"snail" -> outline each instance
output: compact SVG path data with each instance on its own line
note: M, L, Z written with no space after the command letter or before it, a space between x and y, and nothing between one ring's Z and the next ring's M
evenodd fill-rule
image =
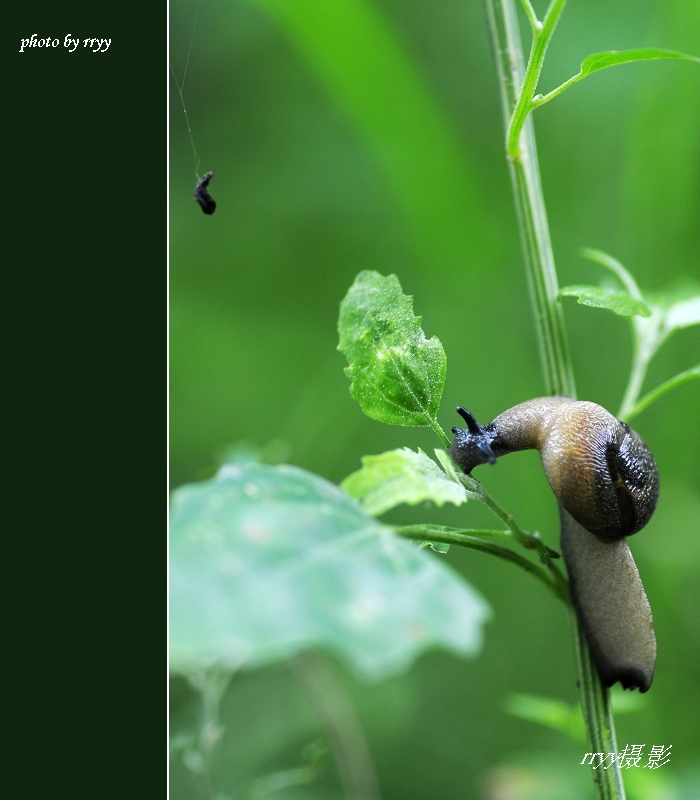
M495 463L498 457L520 450L538 449L548 482L560 505L562 550L569 574L572 600L587 637L594 660L604 683L609 686L619 681L625 687L648 691L652 681L656 657L656 644L651 609L635 563L625 538L641 530L651 518L657 502L659 489L658 469L649 448L638 434L599 405L559 396L537 398L512 407L485 425L479 425L471 413L460 406L457 410L467 424L467 429L452 428L455 437L450 448L450 458L468 474L481 463Z

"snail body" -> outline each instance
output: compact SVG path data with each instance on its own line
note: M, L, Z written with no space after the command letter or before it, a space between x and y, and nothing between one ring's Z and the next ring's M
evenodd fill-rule
M451 459L468 473L478 464L490 460L488 450L496 458L511 452L528 449L538 449L546 476L555 495L565 508L584 528L605 541L615 541L637 532L647 524L656 506L659 488L658 471L653 456L640 436L602 407L592 402L576 401L563 397L544 397L528 401L509 409L484 426L479 426L471 415L463 409L458 413L469 417L467 430L453 428L455 438L450 449Z
M572 600L584 628L601 677L608 686L619 681L627 688L650 688L657 651L650 606L625 537L640 531L651 518L658 498L659 486L658 468L648 447L638 434L599 405L563 397L541 397L517 405L481 426L466 409L457 409L467 424L467 429L452 428L455 438L450 448L450 458L468 474L476 466L512 452L528 449L538 449L548 482L560 504L562 549L570 577Z
M569 575L571 596L585 632L594 661L605 685L610 686L619 681L624 688L637 688L642 692L646 692L652 683L657 651L651 608L630 549L625 539L610 543L603 542L583 528L560 506L561 524L561 546Z

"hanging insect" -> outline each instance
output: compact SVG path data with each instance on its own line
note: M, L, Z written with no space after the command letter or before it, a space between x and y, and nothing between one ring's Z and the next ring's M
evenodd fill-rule
M208 172L201 177L195 188L194 197L201 207L204 213L209 215L213 214L216 208L216 202L209 193L207 188L210 181L213 176L213 172Z

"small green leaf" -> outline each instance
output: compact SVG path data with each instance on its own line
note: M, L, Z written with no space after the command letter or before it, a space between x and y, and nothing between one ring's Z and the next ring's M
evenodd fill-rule
M215 664L226 668L253 667L285 659L310 648L321 648L341 656L369 680L406 670L420 653L432 647L444 647L461 654L475 654L481 646L481 628L489 613L486 603L448 565L369 517L355 500L325 480L295 467L252 464L225 465L214 479L175 491L171 512L170 579L170 648L172 669L186 674L197 673Z
M665 314L664 327L669 331L680 329L700 324L700 295L692 298L673 303L668 309Z
M439 462L449 479L455 482L458 482L464 486L467 498L481 502L484 502L484 495L481 490L481 486L477 480L470 475L466 475L460 470L458 474L454 464L446 451L437 447L434 451L438 462Z
M360 501L365 511L375 517L401 504L413 505L426 501L431 501L440 506L447 502L459 505L467 501L467 493L463 486L451 479L421 450L416 453L406 447L376 455L362 457L362 468L349 476L341 483L341 487L353 497Z
M656 319L656 324L647 334L650 341L646 347L652 352L657 350L674 331L700 324L700 284L692 278L682 278L679 280L648 298ZM640 330L640 338L644 341L646 331Z
M626 292L612 289L602 286L580 285L574 285L561 288L559 297L568 296L576 296L579 304L610 310L621 316L636 316L649 317L651 312L648 306L642 301L636 299Z
M506 710L514 716L561 732L578 742L585 742L586 733L579 704L571 705L558 699L528 694L513 693L506 699ZM645 698L637 693L625 692L617 688L611 690L610 698L616 715L636 712L645 706Z
M610 690L610 699L613 709L615 715L634 713L639 711L648 706L648 698L642 694L622 689L621 685L618 684Z
M585 77L593 73L613 66L647 60L658 60L663 59L695 61L700 63L700 58L672 50L657 48L640 48L621 51L606 51L592 54L585 58L581 65L580 76Z
M366 271L359 274L341 304L338 328L340 340L338 348L344 353L350 365L345 370L351 381L351 393L369 417L386 423L410 426L424 426L434 424L446 376L446 358L440 341L435 337L428 340L420 326L421 319L413 314L411 297L403 294L398 279L393 275L385 277L375 272Z
M585 742L586 734L584 723L579 708L570 706L561 700L526 694L511 694L506 703L506 710L514 716L562 732L577 742Z
M591 54L582 62L580 71L556 88L545 95L538 94L532 100L532 108L536 108L546 103L580 81L591 74L607 68L619 65L641 61L666 59L692 61L700 63L700 58L672 50L657 48L640 48L622 51L609 51Z

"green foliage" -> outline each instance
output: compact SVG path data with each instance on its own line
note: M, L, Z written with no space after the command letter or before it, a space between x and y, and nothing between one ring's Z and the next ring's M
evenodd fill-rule
M420 326L421 319L413 314L411 297L403 294L398 279L393 275L385 277L375 272L367 271L360 273L341 304L338 328L340 339L338 347L345 355L349 363L346 372L351 381L351 392L367 416L386 423L409 426L437 426L436 416L442 393L446 374L446 358L440 341L435 337L427 339Z
M175 0L170 53L180 75L192 40L185 97L199 152L221 178L217 216L205 219L192 200L191 147L176 94L171 133L171 475L174 485L212 474L216 453L240 439L259 445L274 435L295 462L337 481L355 468L361 454L400 447L401 431L365 423L352 409L335 354L324 348L338 300L361 268L397 273L412 287L451 355L447 400L499 407L541 391L523 299L497 109L480 5L448 2L439 14L429 4L355 0L254 0L205 6L199 14L194 37L192 4ZM508 679L526 691L574 696L566 621L545 593L532 590L501 562L451 549L450 561L485 588L497 585L499 634L477 660L422 657L407 674L371 687L340 671L369 737L384 795L407 798L497 795L542 798L555 770L561 779L551 797L574 796L571 783L584 774L579 749L495 711ZM538 135L550 216L564 274L581 241L603 242L633 265L641 286L656 287L663 276L696 271L698 246L696 175L700 140L695 69L621 71L624 91L583 93L542 117ZM650 535L633 542L666 642L655 694L636 726L617 736L621 746L642 731L672 732L675 760L662 770L631 771L624 777L634 797L696 797L698 784L682 779L698 745L692 669L699 659L693 630L699 551L691 535L697 516L697 393L686 390L668 403L673 414L649 414L642 423L647 441L683 443L663 451L663 493ZM215 741L206 727L193 736L212 743L218 757L214 781L189 788L173 782L172 800L229 795L236 798L264 792L313 800L341 796L332 762L306 786L304 744L327 737L284 667L238 673L221 704L223 736ZM657 8L624 1L612 15L603 0L570 5L573 25L559 25L551 66L589 40L592 48L657 40L692 51L698 40L698 19L687 0L670 0ZM660 390L700 377L700 367L686 369L688 353L697 353L696 302L663 291L672 312L658 311L649 292L637 298L666 321L646 341L665 337L659 368L675 374ZM580 385L586 397L601 401L617 390L617 340L584 349ZM522 485L507 487L524 518L542 526L544 539L555 544L550 496L522 475ZM413 537L424 546L430 535L486 551L487 530L457 529L465 510L444 507L445 526L417 525ZM223 547L205 575L192 563L192 615L207 621L210 583L216 591L231 552ZM172 719L191 712L198 697L174 693ZM571 314L571 341L589 341L584 314ZM491 531L491 540L512 544L510 531ZM185 630L196 652L199 631ZM591 796L587 775L578 797ZM293 512L283 524L295 532ZM645 398L631 405L639 414Z
M541 581L552 594L567 605L570 601L566 580L553 563L552 559L560 558L557 553L544 546L536 536L522 532L518 538L511 531L476 529L457 529L435 524L419 524L400 527L397 531L404 537L420 541L423 545L430 546L438 552L443 552L442 545L455 545L489 554L518 566ZM492 537L497 537L512 541L517 541L532 549L539 549L541 563L535 563L510 547L488 540Z
M675 60L688 60L700 63L700 58L672 50L657 48L640 48L624 51L611 51L592 54L585 58L581 66L581 73L584 77L598 71L612 66L630 63L637 61L666 59Z
M581 709L554 698L541 697L527 694L514 694L509 695L506 705L506 710L511 714L522 719L545 726L563 733L582 745L586 743L586 732L581 715Z
M414 410L417 395L424 394L424 386L439 386L433 394L435 404L430 421L433 428L447 445L448 440L435 418L446 367L444 353L437 339L427 340L420 326L420 318L413 316L412 299L403 294L395 276L384 277L367 272L360 274L341 305L339 328L341 343L338 348L345 351L351 366L345 370L352 380L351 392L371 417L389 422L396 422L395 410L402 402L408 411ZM509 528L508 535L526 548L537 550L552 572L501 545L483 541L477 536L432 525L420 525L401 529L402 535L431 542L454 543L493 554L517 564L540 579L559 599L568 600L564 579L550 563L551 558L559 557L537 537L520 529L511 515L507 515L472 476L456 473L447 453L438 449L435 454L443 467L444 473L422 451L417 454L405 449L363 459L363 469L348 477L342 486L361 501L369 513L380 514L401 503L414 504L428 499L440 505L446 502L460 503L469 498L485 503ZM426 353L426 343L435 342L432 352Z
M407 448L396 450L362 458L362 468L349 476L341 484L341 488L360 501L367 514L378 516L402 503L413 505L429 500L439 506L447 502L460 505L467 500L467 492L463 486L448 476L420 449L417 453Z
M621 316L632 316L636 315L647 317L651 315L651 311L645 303L632 297L626 292L617 291L606 286L573 285L561 288L559 297L576 296L579 304L586 305L593 307L607 309Z
M640 399L640 395L649 363L665 341L676 331L700 324L700 285L693 279L688 279L680 284L675 284L660 292L643 294L630 272L618 261L611 256L599 250L585 249L583 255L609 270L622 285L622 289L612 288L606 284L599 286L568 286L560 290L560 296L576 296L580 304L606 309L619 315L631 318L634 341L634 356L627 389L618 416L629 420L674 388L700 376L700 365L688 369L660 384Z
M586 732L581 715L580 705L566 703L557 698L545 697L520 693L513 693L506 699L505 708L511 715L560 732L582 745L586 743ZM639 694L625 691L616 686L611 691L611 700L616 716L640 711L647 701Z
M649 60L682 60L700 63L700 58L673 50L658 48L639 48L623 51L610 51L591 54L583 60L580 71L574 76L551 92L544 96L540 95L533 98L533 108L542 105L591 74L614 66Z
M485 602L443 563L400 538L367 515L354 500L324 479L290 466L270 467L253 464L225 465L213 480L181 488L174 494L171 521L171 666L177 671L195 675L213 664L227 668L254 667L285 659L315 646L343 656L365 678L377 679L407 668L423 650L440 646L461 654L475 654L481 646L481 628L489 613Z

